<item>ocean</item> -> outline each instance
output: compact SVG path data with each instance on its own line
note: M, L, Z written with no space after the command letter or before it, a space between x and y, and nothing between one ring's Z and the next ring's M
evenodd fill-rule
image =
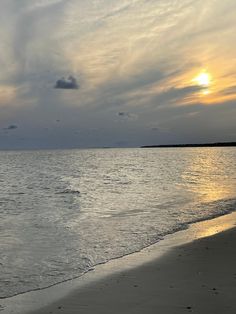
M80 276L98 264L137 251L162 239L166 235L185 228L191 223L208 219L228 213L236 209L236 148L186 148L140 149L111 149L16 151L0 151L0 298L5 298L25 292L44 288Z

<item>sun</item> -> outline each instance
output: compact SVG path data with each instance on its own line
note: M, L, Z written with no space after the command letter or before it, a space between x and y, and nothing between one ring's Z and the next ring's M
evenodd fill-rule
M198 85L204 87L209 87L211 83L211 75L209 73L205 72L201 72L197 77L195 77L193 81Z

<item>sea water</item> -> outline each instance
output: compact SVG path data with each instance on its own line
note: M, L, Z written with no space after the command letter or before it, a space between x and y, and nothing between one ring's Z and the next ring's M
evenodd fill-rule
M108 149L29 151L0 151L0 297L2 298L33 290L44 288L54 284L80 276L97 264L137 251L162 239L165 235L184 228L190 223L228 213L236 208L236 148L163 148L161 149Z

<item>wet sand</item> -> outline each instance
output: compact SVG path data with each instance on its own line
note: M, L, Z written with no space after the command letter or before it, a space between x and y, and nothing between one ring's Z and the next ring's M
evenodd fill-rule
M96 279L93 278L97 270L83 277L90 277L86 284L73 289L65 296L37 310L31 310L30 314L109 314L145 314L155 313L176 314L182 313L221 314L232 314L236 312L236 228L232 228L235 223L235 214L228 217L228 225L223 224L226 218L222 217L212 221L200 223L186 231L182 231L171 236L168 243L168 239L150 249L146 249L141 253L136 253L122 259L110 263L114 265L109 272L109 264L99 266L102 270L103 275ZM188 239L194 238L196 240L183 244L186 240L186 234L190 235ZM50 299L50 289L44 290ZM154 255L157 250L161 251L161 256ZM11 313L25 313L16 310ZM143 257L149 255L148 261ZM37 293L33 296L36 300Z

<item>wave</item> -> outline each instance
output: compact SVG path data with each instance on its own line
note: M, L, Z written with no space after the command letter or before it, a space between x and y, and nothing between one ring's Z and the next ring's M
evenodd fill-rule
M236 211L236 198L231 198L212 202L207 204L199 204L197 207L203 206L210 209L209 215L200 217L196 217L191 220L180 223L175 225L170 229L166 232L156 233L156 236L151 239L148 243L140 243L140 246L131 248L130 250L123 254L114 255L109 258L104 258L101 256L97 260L92 257L88 256L80 256L80 264L77 269L77 273L72 274L68 274L67 278L61 279L57 278L56 274L47 274L47 278L52 277L52 283L40 287L34 288L25 287L23 290L16 293L10 293L0 296L0 299L4 299L12 297L17 295L26 293L32 291L42 290L61 283L78 278L82 276L88 272L94 269L94 267L98 265L103 264L111 260L117 259L130 254L141 251L141 250L154 244L164 239L168 235L173 234L179 231L183 230L188 229L190 225L198 222L203 221L210 220ZM76 193L80 191L68 190L68 189L60 193Z

